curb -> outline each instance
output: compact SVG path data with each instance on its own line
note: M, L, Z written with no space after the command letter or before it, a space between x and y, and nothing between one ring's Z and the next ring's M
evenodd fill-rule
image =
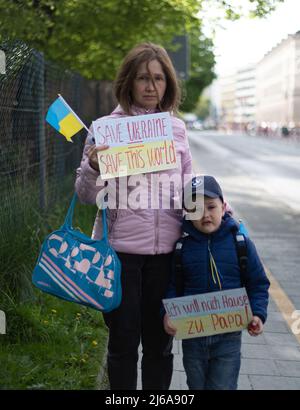
M109 390L109 384L107 372L107 355L108 351L107 349L107 345L106 345L101 364L99 372L96 379L96 390Z

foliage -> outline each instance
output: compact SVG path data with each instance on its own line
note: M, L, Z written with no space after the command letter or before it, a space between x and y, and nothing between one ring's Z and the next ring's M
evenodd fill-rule
M196 16L206 2L222 7L228 18L238 18L238 6L234 6L232 1L216 0L165 0L161 1L145 0L86 0L16 0L12 1L0 0L0 36L18 37L38 49L44 52L47 58L59 62L69 68L79 72L88 78L105 79L113 79L120 62L127 50L139 41L151 41L169 45L174 35L188 33L201 27L201 20ZM280 0L248 0L253 6L253 14L262 16L270 12Z
M194 111L195 113L199 119L203 120L208 117L210 108L210 99L203 95L201 95L198 100L196 107Z
M184 33L196 20L195 16L199 9L199 2L194 0L167 0L163 1L141 0L96 0L92 2L88 0L35 0L13 1L8 3L4 0L0 0L1 36L18 37L45 53L45 57L59 62L69 68L79 72L88 78L105 79L112 80L121 61L128 49L138 42L143 41L151 41L166 44L172 40L174 34Z
M245 5L239 0L235 1L229 0L207 0L206 3L211 3L211 5L216 7L219 6L225 12L225 16L229 19L234 20L239 19L244 13L243 7L244 9L246 5L249 9L249 13L250 17L264 17L270 13L275 10L276 6L280 3L284 2L284 0L248 0Z
M206 38L196 27L191 30L190 35L190 77L185 83L185 93L188 97L183 102L181 106L181 111L190 112L194 109L200 94L206 86L208 86L213 80L216 77L213 70L215 64L215 60L213 50L213 40Z
M89 308L66 302L40 292L36 290L36 303L29 303L17 304L6 312L7 322L7 335L0 335L0 389L70 389L74 390L85 389L97 389L97 377L101 367L106 347L107 332L101 314Z
M87 78L96 79L113 80L121 61L128 50L137 43L144 41L153 41L169 48L175 35L189 34L191 49L191 63L190 78L185 85L187 97L181 109L187 111L193 109L201 92L214 78L214 66L213 43L211 39L205 37L201 28L202 23L200 15L201 10L207 6L221 10L223 16L233 20L240 18L243 13L241 2L228 0L93 0L13 0L0 0L0 38L19 38L43 52L48 59L59 62L63 67L79 72ZM281 0L247 0L251 17L263 17L272 11Z

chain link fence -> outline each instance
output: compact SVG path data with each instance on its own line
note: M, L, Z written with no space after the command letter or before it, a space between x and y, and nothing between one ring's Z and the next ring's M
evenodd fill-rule
M16 229L16 222L22 222L22 207L29 202L31 207L44 209L52 206L66 189L66 183L70 192L73 188L73 184L69 180L74 174L74 170L79 164L86 135L86 130L81 131L74 138L74 143L68 143L63 136L56 131L45 122L46 112L49 106L57 97L58 92L62 95L87 126L94 119L111 111L114 102L110 83L92 81L88 81L79 75L62 69L54 64L44 60L43 55L20 41L0 43L0 49L4 51L6 59L6 74L0 74L0 187L1 191L0 208L0 224L12 217Z
M29 219L34 221L35 215L52 210L59 199L69 199L74 188L75 170L79 166L86 134L85 129L73 137L73 143L67 142L65 138L44 121L48 107L60 93L87 126L95 119L110 112L115 105L111 83L100 81L88 81L76 73L65 70L53 63L45 60L42 54L20 41L8 41L0 43L0 49L5 53L5 69L0 72L0 234L0 257L2 263L0 274L7 275L16 265L16 258L22 259L22 253L31 248L25 242L18 250L14 249L14 238L23 232L25 241L25 226ZM14 258L14 264L8 262Z

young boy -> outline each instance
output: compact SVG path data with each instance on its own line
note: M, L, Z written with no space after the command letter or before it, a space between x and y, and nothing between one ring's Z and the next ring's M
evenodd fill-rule
M183 223L183 231L188 234L182 239L181 258L181 274L183 278L183 292L179 296L176 287L177 280L175 270L165 298L170 298L245 287L247 292L253 314L253 319L248 328L249 335L258 336L263 330L263 324L267 318L268 290L270 284L253 243L249 238L245 238L248 259L246 272L242 275L240 270L234 236L233 232L237 232L239 224L226 212L221 187L212 175L192 178L191 186L185 187L184 203L188 214ZM182 340L183 362L187 377L187 382L189 389L206 390L236 390L241 360L241 332L235 332ZM164 326L167 333L174 336L177 332L170 322L169 317L165 313L164 320ZM191 209L191 200L198 205ZM202 213L199 209L199 203L202 203Z

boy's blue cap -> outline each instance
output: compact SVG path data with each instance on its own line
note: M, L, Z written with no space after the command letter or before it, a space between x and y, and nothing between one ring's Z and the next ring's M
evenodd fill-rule
M219 184L213 176L205 175L195 177L190 181L191 187L189 187L189 192L192 196L197 195L197 194L206 196L212 198L220 198L222 202L224 202L223 195L221 188ZM187 199L186 197L185 195L185 199Z

